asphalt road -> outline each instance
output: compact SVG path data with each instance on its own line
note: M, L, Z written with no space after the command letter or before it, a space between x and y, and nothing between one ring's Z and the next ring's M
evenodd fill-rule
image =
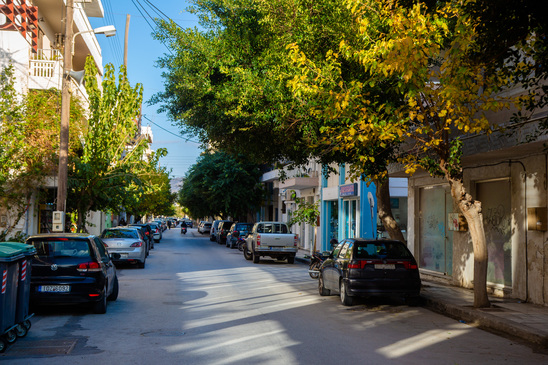
M548 355L533 352L529 347L466 325L419 307L409 307L390 299L363 301L350 308L341 305L338 296L320 297L317 293L317 281L308 277L306 264L298 263L293 265L266 259L257 264L245 260L239 251L216 244L192 229L184 236L179 229L165 231L163 240L154 247L144 270L128 266L119 268L120 294L117 302L109 302L107 314L97 315L81 308L67 307L39 310L32 320L32 327L26 337L18 340L0 357L0 362L12 364L264 364L532 364L548 363Z

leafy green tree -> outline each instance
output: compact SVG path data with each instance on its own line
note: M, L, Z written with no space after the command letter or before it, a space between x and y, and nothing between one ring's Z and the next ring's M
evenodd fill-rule
M21 188L21 183L24 179L23 175L29 172L25 170L25 155L26 147L24 137L24 131L21 127L24 123L24 111L14 86L13 65L2 70L0 77L0 205L8 210L4 214L14 210L17 217L8 223L1 235L5 237L18 222L24 213L24 207L26 202L30 197L31 192L28 185Z
M43 182L45 177L55 175L57 171L57 155L59 147L59 113L61 102L61 96L59 90L54 89L42 90L30 90L24 95L19 95L15 90L14 86L13 67L9 66L2 71L0 85L0 206L7 208L8 223L6 228L0 236L7 237L29 208L31 196ZM85 128L84 110L77 99L72 99L71 104L71 110L70 119L76 136L80 134ZM78 138L74 136L70 141L71 153L74 153L74 147L80 144Z
M237 219L245 220L248 214L252 213L259 207L264 195L259 179L262 174L258 166L223 152L207 153L201 156L196 164L191 167L184 180L183 187L179 192L178 203L189 211L190 215L194 217L219 216L226 218L230 216Z
M135 186L129 187L137 189L134 193L126 194L127 199L124 201L123 206L127 213L134 216L157 215L170 216L174 215L175 211L174 203L176 199L176 194L171 192L169 173L164 167L159 166L158 159L168 152L160 148L154 155L150 165L154 168L153 172L149 174L140 176L141 187Z
M358 151L370 145L390 145L406 139L408 144L398 160L405 164L408 174L422 168L432 175L444 178L450 185L453 199L467 220L474 249L474 305L478 307L489 306L486 289L487 249L480 202L474 199L464 188L461 163L461 135L493 132L498 127L489 122L487 115L513 106L519 108L525 97L508 97L500 92L517 84L515 79L509 78L506 70L485 72L490 66L469 56L478 50L477 19L469 15L461 5L449 2L429 10L421 3L400 7L393 4L362 0L348 0L347 4L353 11L359 31L354 37L341 43L337 49L329 51L323 64L307 58L295 43L292 47L292 59L302 69L292 82L295 93L314 100L311 112L322 113L331 117L325 128L326 140L335 142L338 148L350 151ZM344 79L342 65L345 58L357 60L362 66L366 82ZM374 86L380 84L389 89L406 103L392 104L375 92ZM359 157L375 163L376 156L370 154ZM387 77L397 82L386 84ZM340 119L348 122L339 124Z
M134 87L130 86L124 67L120 70L117 84L113 66L107 64L101 87L98 85L96 77L97 71L91 58L87 58L86 67L86 89L90 99L88 127L83 137L83 147L71 161L69 167L69 192L67 204L69 209L77 212L77 225L79 231L85 230L85 217L90 210L106 210L117 211L122 203L127 199L127 194L145 190L139 175L146 175L152 172L148 161L144 160L145 140L139 137L137 126L142 98L142 86L139 84Z

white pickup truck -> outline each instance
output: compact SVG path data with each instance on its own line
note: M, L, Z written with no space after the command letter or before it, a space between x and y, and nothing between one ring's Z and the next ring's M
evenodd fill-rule
M297 239L297 235L291 233L285 223L277 222L259 222L254 224L251 232L246 239L246 243L244 247L244 257L248 260L252 259L254 263L259 263L261 256L268 256L280 260L287 259L289 264L293 264L295 260L295 256L298 250Z

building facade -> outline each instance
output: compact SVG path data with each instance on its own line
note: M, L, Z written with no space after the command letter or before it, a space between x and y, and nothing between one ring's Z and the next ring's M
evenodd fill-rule
M548 157L545 145L547 141L546 135L542 134L536 139L529 138L543 129L539 123L548 116L548 110L538 110L529 120L520 124L512 134L507 131L463 138L463 166L464 182L468 193L482 204L482 212L488 251L488 290L495 295L514 298L542 305L548 305L548 221L546 212L548 204L547 176L548 172ZM419 262L421 275L451 284L473 289L474 254L469 232L464 219L454 204L448 183L443 180L433 178L423 172L409 177L408 204L408 244ZM509 115L496 115L492 120L501 124ZM404 176L401 171L393 170L391 176Z
M66 12L65 0L0 0L0 70L12 64L15 70L16 87L18 92L23 95L31 89L45 90L52 88L61 90L63 79L64 20ZM89 17L104 17L103 5L100 0L91 0L84 2L75 2L73 15L74 53L72 61L73 76L71 85L72 97L78 98L85 108L88 104L88 96L81 82L86 58L91 55L99 72L98 79L103 73L101 49L89 21ZM28 235L50 231L52 227L52 213L55 207L57 180L53 177L46 180L40 194L36 194L30 201L24 218L20 220L14 230ZM109 217L101 212L94 212L89 215L91 233L98 234L107 223ZM13 216L6 207L0 207L1 224L8 225Z

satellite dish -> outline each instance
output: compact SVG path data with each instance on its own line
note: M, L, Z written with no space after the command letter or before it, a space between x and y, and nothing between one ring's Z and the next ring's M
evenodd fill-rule
M70 71L69 74L74 80L78 85L81 85L83 81L85 73L85 70L80 70L82 71Z

